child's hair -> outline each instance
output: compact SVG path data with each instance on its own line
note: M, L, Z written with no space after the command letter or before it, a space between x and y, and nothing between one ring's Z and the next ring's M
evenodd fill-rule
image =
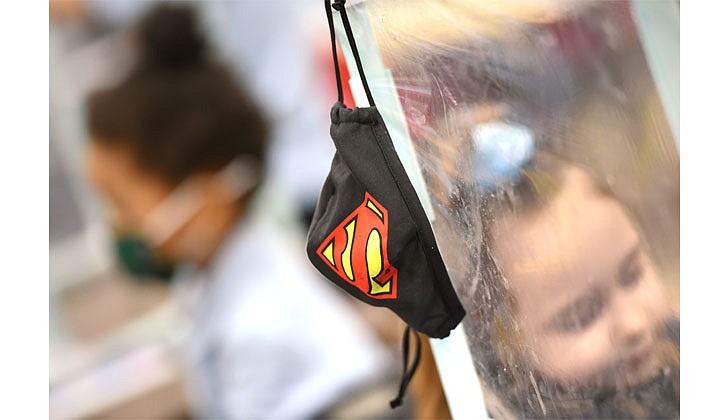
M268 133L268 125L260 109L253 102L225 67L211 59L207 42L201 33L194 10L188 5L158 5L142 19L135 31L139 59L130 74L116 86L93 93L87 102L87 123L93 141L122 146L128 148L141 168L155 174L174 186L194 173L219 170L236 157L244 155L256 162L262 171Z
M496 241L509 241L507 237L499 237L498 228L505 218L524 219L539 213L558 195L564 185L567 170L577 168L584 171L591 182L589 186L594 194L616 198L607 184L601 182L587 169L551 154L540 152L521 170L521 178L511 186L492 193L479 195L479 208L483 225L479 246L471 248L470 260L473 264L471 275L475 286L467 300L471 333L475 332L479 342L472 347L474 361L479 375L503 401L501 401L513 415L534 418L589 417L593 416L609 418L659 416L662 412L649 405L659 401L645 401L641 404L635 402L634 395L627 395L605 387L588 389L562 384L543 376L526 356L527 348L518 334L518 303L491 251ZM644 392L655 392L654 387L675 392L679 402L679 352L675 343L666 335L658 347L659 357L672 369L667 376L658 378L661 382ZM658 395L649 398L658 399L664 396ZM629 215L630 210L623 206Z

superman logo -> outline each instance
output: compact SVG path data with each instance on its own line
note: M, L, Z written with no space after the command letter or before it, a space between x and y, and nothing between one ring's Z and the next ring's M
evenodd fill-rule
M393 299L397 297L397 276L398 270L389 263L387 252L388 226L388 211L368 193L365 193L364 201L334 229L318 248L317 253L343 280L355 286L370 297L377 299Z

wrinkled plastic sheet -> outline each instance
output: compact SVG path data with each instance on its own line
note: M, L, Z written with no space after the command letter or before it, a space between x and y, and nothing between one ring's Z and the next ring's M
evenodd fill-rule
M375 93L378 86L393 83L397 101L377 101L382 114L403 113L406 130L430 202L435 233L455 288L468 313L464 321L467 340L489 413L493 417L542 418L679 418L679 158L670 124L649 66L630 2L592 1L402 1L372 0L349 5L353 11L364 10L367 19L353 19L353 25L370 25L384 72L370 71L367 75Z

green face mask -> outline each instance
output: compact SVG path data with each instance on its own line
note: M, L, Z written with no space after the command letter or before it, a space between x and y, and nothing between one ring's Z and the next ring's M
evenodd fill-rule
M140 279L159 280L166 282L171 281L174 269L174 265L163 261L155 254L148 241L139 236L131 234L124 234L115 237L115 246L116 256L119 263L124 270L136 278Z
M206 200L198 190L193 178L182 183L165 199L148 213L137 228L139 234L129 233L116 234L115 243L117 260L125 271L137 278L144 279L157 279L170 282L174 269L174 264L160 259L154 251L182 228L200 209ZM245 157L237 157L222 170L220 175L230 190L230 200L236 200L257 183L257 166L253 160ZM194 261L194 255L179 255L181 261Z

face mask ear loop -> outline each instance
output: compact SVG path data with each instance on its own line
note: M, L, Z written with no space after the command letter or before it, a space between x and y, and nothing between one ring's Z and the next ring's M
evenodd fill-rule
M153 246L160 246L174 234L202 208L205 201L200 195L196 180L186 180L179 186L162 202L147 215L141 225L142 231L151 242ZM221 171L221 175L232 191L232 199L237 199L257 184L257 174L254 164L241 156L232 161Z
M345 0L335 0L333 5L331 7L340 12L341 17L345 30L356 64L358 72L370 106L374 107L375 103L366 78L351 27L345 8ZM326 0L326 7L332 40L332 46L334 57L336 57L336 52L334 38L333 20L330 9L330 1ZM335 58L336 71L337 75L337 81L340 97L339 101L342 102L341 89L341 82L337 62Z
M176 189L162 202L155 207L145 218L141 226L143 233L151 242L154 247L159 246L169 239L185 223L196 213L203 207L203 200L199 196L195 180L189 180L184 182Z
M331 8L330 0L325 0L325 6L326 12L330 33L332 48L334 67L336 77L338 96L338 102L343 103L343 93L340 73L338 61L335 36L335 32L332 13Z
M407 387L415 373L420 361L421 351L421 342L418 333L407 326L404 332L402 352L403 354L403 370L401 383L397 397L390 402L390 407L394 409L402 404L404 395ZM409 355L409 338L411 330L414 334L416 339L416 351L411 370L407 371Z
M241 156L236 158L232 161L222 170L222 174L231 191L231 198L234 200L239 198L252 189L258 182L258 166L252 158L245 156Z

